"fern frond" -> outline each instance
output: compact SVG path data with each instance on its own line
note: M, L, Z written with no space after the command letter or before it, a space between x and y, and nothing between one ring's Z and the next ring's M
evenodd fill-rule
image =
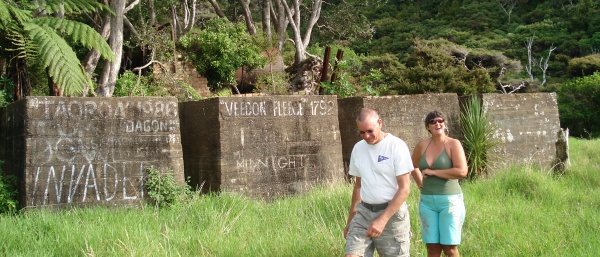
M74 41L79 43L88 49L95 49L106 59L110 61L114 61L114 54L107 42L103 39L101 35L91 27L83 23L71 20L48 17L38 18L32 21L41 26L46 25L62 32L72 37Z
M4 1L0 1L3 5L0 5L0 22L6 25L12 23L21 24L28 21L32 19L31 12L30 10L24 10L17 7Z
M10 53L11 58L16 58L25 59L36 51L32 51L30 40L26 38L22 30L13 23L3 29L2 32L4 35L5 42L8 44L2 46L5 51Z
M81 94L84 86L87 80L86 76L82 71L80 62L75 53L65 40L56 33L56 31L49 27L30 22L24 24L24 29L28 34L32 41L39 46L39 56L43 65L47 70L48 74L62 91L66 95L72 95Z
M95 0L35 0L31 2L39 11L43 10L50 14L61 12L65 14L79 14L85 12L91 13L92 12L100 12L104 11L108 12L112 14L114 13L109 7Z
M3 1L0 1L0 30L8 24L12 22L12 18L8 9L8 5Z

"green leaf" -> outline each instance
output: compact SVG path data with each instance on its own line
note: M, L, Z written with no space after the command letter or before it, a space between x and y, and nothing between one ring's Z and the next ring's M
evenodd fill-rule
M80 62L75 53L65 40L61 37L52 28L45 26L41 26L32 22L24 24L24 30L28 32L31 40L40 46L40 54L39 56L42 60L44 67L48 69L48 74L62 91L66 95L73 95L82 93L85 84L87 80L86 75L82 71Z
M35 19L34 22L40 26L48 26L53 28L72 37L76 42L81 44L88 49L95 49L106 59L110 61L114 61L114 54L105 39L91 27L83 23L75 21L50 17L41 18Z

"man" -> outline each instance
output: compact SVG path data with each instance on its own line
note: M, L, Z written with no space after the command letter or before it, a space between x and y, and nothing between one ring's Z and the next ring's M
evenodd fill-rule
M354 145L349 166L349 174L355 177L355 182L349 216L344 233L346 239L345 256L372 256L375 249L381 257L393 256L409 256L410 236L410 223L408 209L405 201L408 196L410 188L410 173L414 169L409 149L405 142L389 133L382 132L382 121L375 109L362 108L355 122L362 140Z

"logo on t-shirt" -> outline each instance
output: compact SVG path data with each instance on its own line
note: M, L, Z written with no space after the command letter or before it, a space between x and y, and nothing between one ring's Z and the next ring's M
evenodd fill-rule
M390 158L380 155L378 157L378 162L381 162L388 159Z

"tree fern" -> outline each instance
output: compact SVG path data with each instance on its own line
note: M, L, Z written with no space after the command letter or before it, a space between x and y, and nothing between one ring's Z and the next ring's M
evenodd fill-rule
M23 26L33 42L39 46L39 56L45 68L47 68L48 74L56 83L58 87L62 89L65 95L81 94L83 85L88 83L87 75L82 72L81 66L80 62L75 53L65 40L48 27L38 25L34 23L28 23Z
M112 12L107 6L102 4L95 0L43 0L37 1L33 0L31 4L33 8L39 11L44 11L49 14L61 12L65 14L79 14L85 12L107 11Z
M4 38L0 39L1 44L0 49L9 54L9 58L29 59L38 58L52 80L65 95L81 94L85 85L92 85L91 80L83 68L80 61L72 48L61 35L66 35L75 42L84 46L89 49L97 49L105 59L114 60L114 55L107 43L96 30L83 23L65 19L61 19L43 16L33 16L33 13L42 14L52 14L58 12L66 14L78 14L84 12L93 12L103 10L111 12L108 7L94 0L57 0L35 1L23 1L16 5L13 1L0 0L0 33Z
M74 21L49 17L35 19L34 22L39 25L45 25L53 28L72 37L74 41L81 44L88 49L95 49L106 59L111 61L114 60L114 55L112 51L100 34L99 34L92 28L86 24Z

